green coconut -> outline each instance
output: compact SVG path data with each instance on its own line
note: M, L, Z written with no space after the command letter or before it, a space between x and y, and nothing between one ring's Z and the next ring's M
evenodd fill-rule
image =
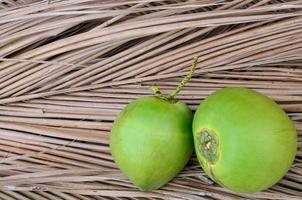
M194 147L193 141L192 126L193 113L185 103L175 100L175 96L192 76L194 72L197 60L195 58L190 74L183 79L181 83L174 92L169 95L165 96L160 93L157 87L153 86L154 96L137 99L128 104L125 108L119 115L115 121L111 130L110 143L111 153L114 160L123 173L142 191L147 191L160 188L176 176L184 167L190 158Z
M241 88L225 88L217 91L210 95L198 108L194 116L193 123L193 130L195 150L199 162L206 173L210 178L219 184L233 191L251 193L267 189L275 184L286 174L294 160L297 149L297 134L292 122L284 111L272 100L264 95L252 90Z

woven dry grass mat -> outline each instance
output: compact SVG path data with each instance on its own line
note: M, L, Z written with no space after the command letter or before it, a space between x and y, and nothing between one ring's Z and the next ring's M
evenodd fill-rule
M26 0L1 0L0 5L0 185L0 198L5 200L20 199L83 199L251 199L302 199L302 1L266 0L235 0L231 1L217 0L184 1L138 0L127 1L63 0L44 1ZM192 79L178 96L193 109L208 95L217 89L228 86L242 86L254 89L268 95L279 103L295 123L299 136L299 148L295 161L285 178L276 185L266 191L254 194L241 194L231 192L210 181L201 169L194 156L184 170L174 179L162 189L146 193L140 192L124 177L113 162L108 145L109 133L113 120L125 105L133 99L152 94L150 86L155 83L165 92L171 91L188 71L194 56L199 57L196 73Z

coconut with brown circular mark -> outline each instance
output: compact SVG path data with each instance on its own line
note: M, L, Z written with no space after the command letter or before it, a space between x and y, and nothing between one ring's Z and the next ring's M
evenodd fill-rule
M297 149L297 134L292 122L284 111L272 100L266 96L255 91L243 88L225 88L215 92L205 99L198 108L194 116L193 127L195 150L198 159L205 172L217 183L231 190L238 192L246 192L250 193L260 191L269 188L279 181L288 171L295 157Z

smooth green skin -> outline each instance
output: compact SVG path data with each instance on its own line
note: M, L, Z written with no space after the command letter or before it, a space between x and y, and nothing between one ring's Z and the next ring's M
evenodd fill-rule
M126 176L142 191L147 191L159 188L168 182L182 170L190 158L193 150L192 122L193 114L186 104L179 101L176 103L170 103L155 97L147 97L132 101L120 114L114 123L111 131L110 146L112 155L117 165Z
M274 101L263 95L252 90L241 88L224 88L213 93L199 106L194 116L193 123L193 129L195 149L198 159L205 172L215 181L221 185L233 191L251 193L267 189L276 183L286 174L294 160L297 149L297 135L293 124L286 114ZM202 156L197 147L197 133L204 128L214 130L219 140L219 154L217 162L213 165L209 165Z

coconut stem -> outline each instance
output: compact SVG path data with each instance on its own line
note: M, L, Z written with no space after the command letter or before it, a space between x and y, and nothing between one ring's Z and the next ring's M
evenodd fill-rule
M168 100L168 97L167 96L162 94L159 89L158 86L154 85L152 87L151 85L151 90L152 90L155 96L165 100Z
M176 89L169 94L168 95L164 95L160 92L159 88L155 85L152 86L151 89L154 93L154 95L160 98L171 102L174 101L175 97L182 89L190 80L194 74L195 72L198 61L198 56L194 57L192 65L190 70L188 74L183 78L179 84Z
M170 99L174 99L175 97L182 89L190 80L195 72L197 63L198 62L198 58L196 57L194 57L193 61L189 74L186 75L182 80L175 90L168 95L169 100Z

